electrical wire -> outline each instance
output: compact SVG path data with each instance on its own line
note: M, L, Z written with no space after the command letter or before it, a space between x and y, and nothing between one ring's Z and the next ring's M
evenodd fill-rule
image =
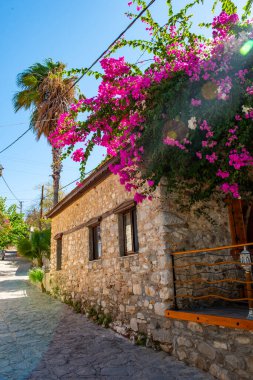
M19 123L7 124L0 124L0 128L3 128L13 126L24 125L28 123L26 122L17 122ZM37 122L53 121L58 120L58 118L53 118L51 119L43 119Z
M76 182L80 180L80 177L76 179L65 185L60 188L59 187L59 191L60 191L71 185ZM43 197L43 200L53 195L53 193L50 193L46 195ZM90 170L89 172L85 173L85 177L86 176L92 173L95 169Z
M60 191L67 187L76 182L80 179L80 177L67 184L59 189L59 191Z
M15 140L6 147L0 151L0 154L7 150L9 148L13 145L25 135L28 131L32 129L32 127L29 127L28 129Z
M156 0L151 0L149 3L136 17L119 35L107 48L88 68L84 70L83 74L68 88L64 95L72 89L85 75L88 71L92 69L92 67L96 65L99 61L108 51L123 35L127 32L142 15ZM29 127L26 131L10 144L5 148L0 151L0 155L2 153L13 145L20 139L30 130L33 128Z
M33 199L23 199L22 202L29 202L35 200ZM11 201L13 201L17 199L15 198L6 198L6 200Z
M124 31L120 33L120 34L107 48L89 67L85 69L83 73L70 87L66 92L66 93L72 89L84 76L88 71L92 69L92 67L96 65L99 61L110 49L123 35L127 32L142 15L156 0L151 0L149 3L136 17L124 30Z
M6 181L3 175L1 175L1 177L3 180L5 184L9 190L16 200L20 203L22 201L19 200L11 189L7 182Z
M136 66L138 63L142 63L145 61L140 62L140 60L146 52L148 49L148 45L140 55L136 62L135 63ZM154 40L155 36L153 36L150 41L151 44ZM160 28L162 29L168 24L166 23Z

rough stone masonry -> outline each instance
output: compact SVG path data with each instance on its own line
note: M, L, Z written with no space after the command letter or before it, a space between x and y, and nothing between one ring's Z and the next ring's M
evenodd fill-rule
M164 317L164 310L174 308L173 277L170 252L177 250L190 249L223 245L230 242L227 213L225 209L220 209L217 204L211 203L208 212L211 219L215 220L215 224L211 223L203 216L197 216L192 212L179 213L172 198L168 200L164 185L159 187L152 202L146 201L136 206L139 247L138 252L125 256L120 256L119 243L118 214L114 212L121 204L133 198L132 193L127 193L119 183L118 178L107 171L105 174L86 180L86 185L71 193L48 214L52 219L52 248L50 273L47 274L45 284L47 289L65 301L81 305L81 309L87 313L91 311L111 316L113 321L112 325L116 330L124 335L144 337L147 344L152 344L188 363L210 372L214 376L221 380L253 379L253 355L252 351L253 337L252 332L180 321L173 321ZM99 221L101 230L102 252L101 258L90 261L89 225L93 219ZM60 235L62 243L61 269L57 271L57 239Z

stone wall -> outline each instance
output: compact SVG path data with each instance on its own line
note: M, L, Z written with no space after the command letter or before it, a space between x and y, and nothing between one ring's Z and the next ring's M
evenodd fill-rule
M222 202L212 201L196 205L189 210L181 210L173 196L166 196L166 187L162 186L162 207L165 217L165 239L167 246L167 253L184 251L197 249L217 247L232 244L229 228L228 211ZM209 294L214 294L222 296L226 298L240 298L242 290L240 285L236 283L228 282L209 284L214 281L229 279L245 280L245 272L237 265L233 264L213 265L218 262L229 262L234 261L229 250L216 251L199 253L186 255L186 254L175 256L175 278L178 282L176 285L176 290L177 296L186 295L193 297L205 296ZM177 298L177 306L181 309L207 307L213 304L222 303L214 298L195 300L192 298ZM189 282L192 280L200 280L202 279L206 282ZM210 266L201 265L205 263L209 264Z
M109 313L114 317L127 323L139 313L144 313L146 318L152 315L163 315L165 309L173 306L173 285L172 272L168 269L171 262L170 256L166 254L166 249L163 213L158 189L156 198L153 202L147 201L137 207L137 224L139 244L139 253L128 256L120 257L119 253L118 230L118 216L114 214L108 216L101 220L102 252L101 260L89 261L89 249L88 228L86 227L74 232L64 234L62 238L63 247L62 264L62 270L56 272L56 241L53 237L57 234L68 230L113 209L128 199L132 199L133 195L126 193L124 189L119 183L117 177L111 175L52 219L52 241L51 268L50 272L52 287L58 288L63 296L70 296L74 302L79 300L88 305L102 308L105 313Z
M253 332L236 329L225 328L217 326L213 326L191 322L171 320L167 320L164 327L158 326L157 321L151 327L151 331L153 338L162 342L161 346L166 351L190 365L195 366L209 372L216 378L223 380L249 380L253 378ZM155 326L160 327L155 329Z
M102 248L102 259L89 261L89 233L88 226L68 233L73 228L114 209L127 199L132 199L133 195L126 193L115 176L110 175L105 179L64 209L52 219L52 242L51 269L46 280L47 288L63 300L80 303L83 310L87 312L92 308L102 313L111 315L114 322L111 326L119 332L135 338L140 334L146 337L148 341L192 365L202 368L221 380L251 379L245 376L253 371L250 351L253 343L253 333L178 321L172 321L164 317L164 311L173 307L173 276L171 266L171 252L181 250L217 246L230 243L227 212L212 201L207 207L209 219L204 215L179 211L172 198L168 199L164 185L158 187L153 202L147 201L137 206L137 224L139 244L139 253L120 258L118 236L118 216L111 212L101 220ZM56 241L53 236L63 232L62 270L56 271ZM244 358L246 353L250 358Z

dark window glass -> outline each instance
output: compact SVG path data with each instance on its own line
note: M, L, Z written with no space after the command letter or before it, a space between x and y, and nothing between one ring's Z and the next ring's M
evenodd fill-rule
M57 239L56 254L56 270L61 270L62 268L62 239Z
M90 260L95 260L101 258L102 252L101 230L100 224L97 225L92 227L90 227Z
M123 235L121 239L119 240L122 242L123 246L120 251L124 253L124 255L127 255L138 252L138 244L137 227L136 212L136 208L127 211L123 213L121 217L122 219L123 228L121 230Z

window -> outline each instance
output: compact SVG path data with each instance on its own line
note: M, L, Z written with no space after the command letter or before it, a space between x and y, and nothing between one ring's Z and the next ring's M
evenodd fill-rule
M62 268L62 238L58 238L56 242L56 270L61 270Z
M137 224L136 211L136 207L134 207L123 212L118 215L119 221L119 238L120 252L121 256L124 256L138 252L138 243Z
M96 260L100 258L101 258L102 252L101 230L101 228L100 224L99 224L89 227L89 231L90 239L89 237L90 243L90 260Z

